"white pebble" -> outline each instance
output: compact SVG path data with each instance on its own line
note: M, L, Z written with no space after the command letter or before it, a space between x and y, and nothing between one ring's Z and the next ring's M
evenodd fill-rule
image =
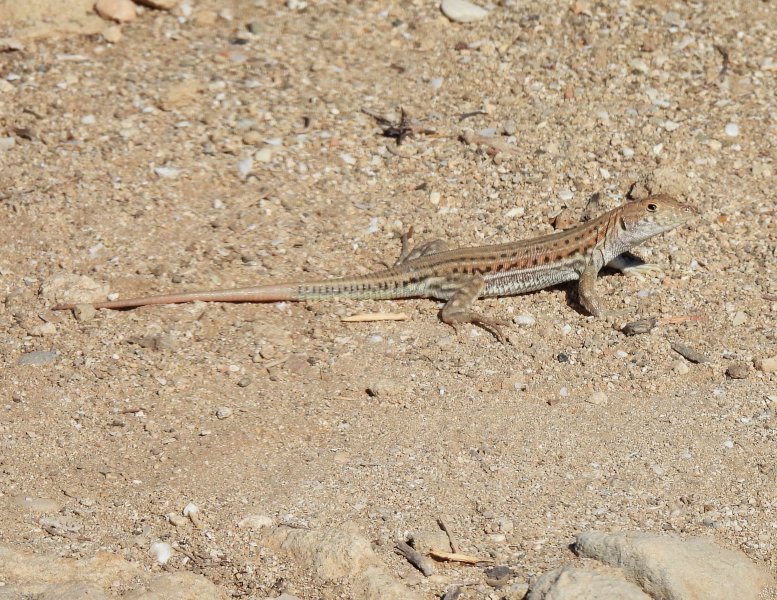
M351 155L347 153L342 153L341 152L340 157L342 161L349 165L355 165L356 163L356 159Z
M483 19L488 15L488 11L466 0L443 0L441 4L441 9L444 15L453 21L463 23L471 22Z
M229 418L233 413L232 409L225 406L217 408L216 415L218 419L223 420Z
M250 157L246 157L239 161L238 166L238 174L241 179L245 179L251 171L253 164L253 159Z
M431 85L433 89L437 90L441 88L445 79L442 77L436 77L432 79L431 78L430 85Z
M176 168L168 167L155 167L154 170L155 174L161 178L166 179L174 179L178 177L182 170Z
M165 564L171 558L173 551L172 547L166 542L157 541L152 544L149 549L149 554L160 564Z
M96 123L96 119L94 115L86 115L81 119L81 123L85 125L91 125Z
M596 391L588 398L588 402L592 404L601 406L606 404L608 401L608 397L606 393L602 391Z
M724 442L724 447L728 449L732 449L734 446L734 442L730 440L726 440L728 441Z
M725 134L730 137L737 137L739 134L739 128L738 124L731 122L733 123L728 123L725 127Z
M190 502L184 508L182 512L183 516L189 517L198 513L199 513L199 508L195 504Z
M524 313L517 315L513 318L513 322L519 326L530 327L534 326L536 323L536 319L531 314L527 313Z
M429 199L432 204L435 205L439 204L439 203L441 199L441 193L438 191L432 191L430 194Z
M273 155L271 147L264 147L257 151L255 155L256 160L261 163L268 163L272 161L272 155Z
M559 199L563 201L569 201L573 199L574 195L572 191L568 189L563 189L565 190L561 190L558 194Z

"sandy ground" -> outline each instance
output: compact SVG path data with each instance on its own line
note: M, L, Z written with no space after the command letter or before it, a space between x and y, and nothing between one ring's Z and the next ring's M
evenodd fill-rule
M106 549L158 572L147 548L158 539L180 548L166 568L196 571L237 597L265 597L286 591L304 599L351 597L347 581L324 583L293 561L263 546L239 521L256 513L297 527L344 527L364 534L393 574L425 598L438 597L449 583L470 582L462 598L502 598L479 566L443 565L427 580L392 550L409 532L433 530L443 514L466 552L512 568L514 583L575 559L567 548L576 532L629 530L707 536L777 572L777 376L752 365L777 353L777 149L777 6L774 2L684 3L663 1L546 3L519 0L499 2L484 21L463 25L447 20L433 1L349 2L337 0L294 9L281 2L194 3L189 16L146 10L112 45L99 35L38 38L0 56L0 259L1 287L0 541L37 552L80 558ZM99 285L94 299L369 272L399 254L395 234L413 224L417 240L445 237L454 246L500 243L550 232L552 218L566 207L575 220L597 192L601 211L622 203L636 182L639 190L665 188L697 206L701 215L691 225L654 239L637 252L665 270L654 279L606 275L599 282L608 307L630 309L630 317L697 317L627 338L614 322L587 317L566 287L478 304L486 314L536 323L510 327L508 345L471 326L456 333L438 320L433 300L154 307L82 317L50 311L55 301L84 293L82 275ZM78 534L56 535L19 498L50 499ZM400 106L422 125L398 146L362 108L398 121ZM346 324L341 316L378 311L407 313L407 321ZM202 528L169 521L191 501L201 510ZM677 341L705 354L710 362L693 365L670 348ZM33 350L57 353L48 365L19 364ZM726 369L739 363L745 379L727 377ZM462 141L465 133L486 136L483 144Z

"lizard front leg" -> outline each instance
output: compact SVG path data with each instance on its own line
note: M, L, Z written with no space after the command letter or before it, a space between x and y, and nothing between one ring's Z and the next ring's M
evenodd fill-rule
M473 304L481 294L486 285L485 280L481 277L473 277L462 280L440 312L440 317L442 321L452 326L458 331L458 325L462 323L470 323L480 326L493 334L500 342L504 343L506 339L500 327L509 325L509 321L487 317L471 310Z
M596 317L605 317L607 312L603 310L601 303L595 288L596 280L598 275L599 269L595 264L589 263L581 273L578 284L578 301L590 314Z

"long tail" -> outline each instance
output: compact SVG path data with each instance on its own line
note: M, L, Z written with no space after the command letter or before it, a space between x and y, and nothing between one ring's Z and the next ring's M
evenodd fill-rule
M379 277L372 275L350 278L325 280L303 283L274 284L227 290L208 290L150 296L92 303L87 303L97 309L126 309L149 305L202 302L260 303L286 301L297 301L338 298L365 299L388 299L422 295L421 283L408 282L406 278L392 270L388 270ZM55 305L52 310L69 310L77 307L77 302Z

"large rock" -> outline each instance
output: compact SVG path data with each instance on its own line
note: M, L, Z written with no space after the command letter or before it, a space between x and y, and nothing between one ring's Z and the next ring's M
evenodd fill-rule
M632 583L592 570L575 568L569 564L545 573L532 582L530 591L526 600L652 600L641 589Z
M629 579L637 581L647 593L664 600L757 600L761 590L770 583L770 576L740 552L721 548L703 538L694 538L684 541L674 536L661 536L644 533L613 533L588 532L577 535L573 550L580 556L596 559L608 565L621 568Z
M391 576L385 566L372 549L369 541L359 534L344 530L332 529L307 530L278 527L269 532L264 540L268 545L293 557L303 569L311 571L325 581L336 581L342 578L348 578L362 600L417 600L418 596Z
M203 576L189 572L178 572L159 575L150 580L144 587L124 596L121 600L227 600L229 594L224 590L218 587Z
M95 34L99 32L103 26L103 22L92 10L95 0L69 0L65 2L61 0L0 0L0 23L12 30L14 37L25 39L44 37L62 33Z

